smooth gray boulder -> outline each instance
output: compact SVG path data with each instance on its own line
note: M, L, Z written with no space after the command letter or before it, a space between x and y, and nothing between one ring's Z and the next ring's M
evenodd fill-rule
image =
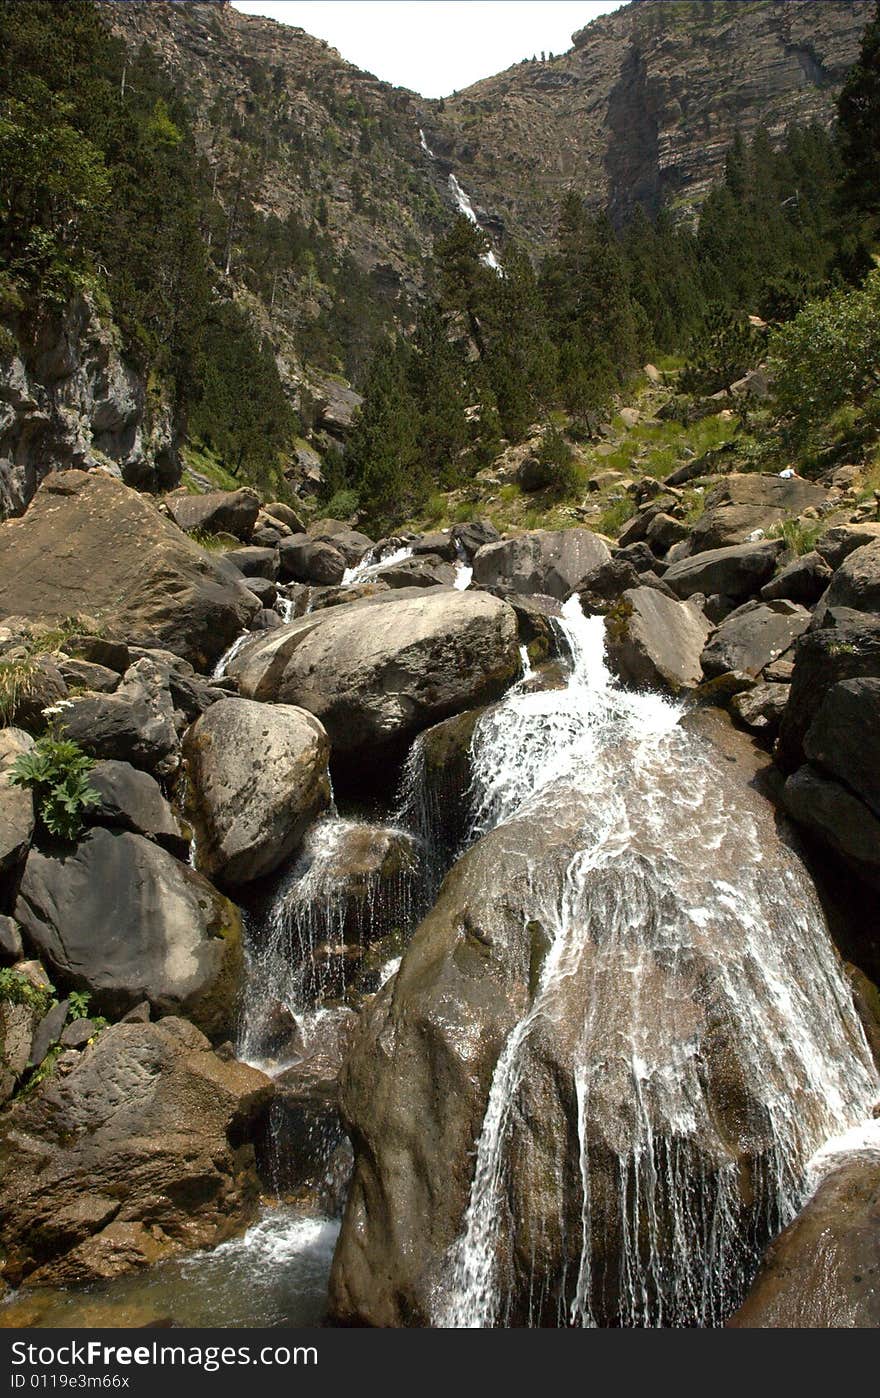
M738 601L757 593L773 573L777 557L784 547L783 540L765 540L753 543L746 543L693 554L672 564L663 575L664 582L682 599L699 592L708 597L715 594Z
M811 628L798 640L789 702L782 723L776 754L777 763L785 773L792 773L804 760L804 740L826 694L836 684L845 680L866 677L880 678L880 617L856 614L828 617L830 624Z
M825 488L796 476L788 477L755 473L727 475L706 497L704 512L692 528L692 552L698 552L744 542L758 528L768 531L772 526L800 514L807 508L820 506L828 496Z
M259 578L274 582L279 575L279 552L273 547L250 546L237 549L231 549L223 556L227 561L233 564L248 581L254 578Z
M316 541L330 544L342 555L348 567L354 567L375 547L374 541L364 534L341 521L330 519L320 519L311 524L307 530L308 536Z
M278 868L298 847L309 825L329 806L331 795L328 765L330 746L324 727L311 714L294 706L265 704L233 697L216 703L185 735L184 750L188 780L188 812L194 828L197 868L226 885L245 884Z
M197 873L152 842L137 834L93 828L75 845L50 853L32 849L22 876L15 914L28 944L36 950L62 986L91 993L96 1008L116 1017L146 999L158 1014L183 1013L213 1038L228 1034L233 1027L241 970L240 916L237 909Z
M318 717L328 732L334 755L375 759L387 746L397 744L445 716L498 697L520 671L516 617L510 606L487 593L435 588L383 593L348 606L329 608L274 631L267 639L247 646L230 669L245 697L273 700L303 708Z
M671 599L651 587L639 586L625 591L606 617L606 650L609 667L624 683L641 687L677 690L698 685L702 678L700 659L711 626L701 611L689 603Z
M809 611L789 601L777 601L747 604L726 617L717 628L702 655L702 666L706 677L713 678L732 671L757 676L791 647L795 640L807 630L812 619Z
M804 742L804 751L810 761L841 781L867 803L880 818L880 678L863 677L840 681L827 691L807 732Z
M816 543L815 550L832 570L839 568L850 554L856 550L880 539L880 522L869 522L851 523L833 526L822 534Z
M763 585L760 596L766 601L785 599L810 607L818 602L830 582L832 570L818 552L813 551L792 559L769 583Z
M507 540L485 545L476 552L473 561L473 582L483 586L504 586L516 592L546 594L562 601L584 586L589 575L610 559L610 553L606 544L589 530L577 528L557 531L538 530Z

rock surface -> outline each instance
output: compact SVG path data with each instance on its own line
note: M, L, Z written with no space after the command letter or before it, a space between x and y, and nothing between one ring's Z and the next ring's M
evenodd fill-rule
M188 808L195 831L197 867L209 877L231 886L246 883L273 871L295 851L309 825L329 805L331 794L328 764L330 747L324 727L308 712L286 705L269 705L231 697L216 704L187 732L184 747L188 778Z
M20 756L29 751L34 744L31 736L18 728L0 729L0 889L24 861L34 831L35 821L33 796L31 790L10 784L11 770Z
M502 585L515 592L545 594L562 601L584 586L589 575L609 560L610 554L604 542L587 529L570 529L561 531L539 530L518 536L512 539L488 544L478 550L473 559L473 583L489 587Z
M723 619L702 654L702 666L706 677L713 678L729 672L736 672L757 676L791 647L795 640L806 631L811 622L811 614L806 609L786 600L747 604Z
M844 1160L820 1184L799 1215L772 1244L745 1302L728 1324L733 1328L841 1329L880 1327L880 1289L876 1280L880 1271L880 1152L875 1151Z
M702 678L700 658L711 627L701 611L688 603L673 600L648 587L638 587L625 591L616 607L606 617L606 648L609 667L624 683L641 687L677 690L698 685Z
M783 546L781 540L766 540L701 552L673 562L664 575L664 580L679 597L686 598L696 593L708 596L716 594L738 602L757 592L773 573L777 557Z
M303 707L320 719L326 729L335 755L374 757L387 746L399 742L451 713L497 697L519 671L516 618L509 605L484 593L425 588L412 596L393 592L307 617L271 634L269 640L249 646L230 668L244 695Z
M0 1233L4 1255L3 1274L14 1286L27 1276L36 1284L69 1284L98 1280L150 1263L181 1249L213 1245L245 1221L254 1201L256 1182L245 1173L253 1155L240 1147L256 1117L265 1110L272 1093L271 1081L250 1066L218 1058L197 1028L172 1016L157 1024L118 1024L104 1030L67 1073L56 1072L5 1115L0 1130Z
M210 534L227 532L244 541L250 539L260 508L260 501L255 491L249 488L233 491L220 491L197 495L181 492L166 497L166 504L175 523L186 533L200 532Z
M145 498L104 474L67 471L48 476L23 518L0 526L0 614L57 619L79 612L95 617L112 631L137 644L164 647L203 667L219 656L260 608L238 574L185 536Z
M92 994L96 1008L117 1016L146 999L158 1014L184 1013L213 1038L229 1033L233 1025L241 973L240 917L237 909L199 875L152 842L136 834L93 828L75 845L50 854L34 848L27 858L15 912L28 944L37 950L61 985Z

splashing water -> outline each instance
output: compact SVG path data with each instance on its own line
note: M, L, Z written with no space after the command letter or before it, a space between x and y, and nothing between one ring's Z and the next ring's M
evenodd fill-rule
M248 642L254 639L257 633L249 631L243 631L221 656L216 663L211 678L219 679L225 676L232 661L237 657Z
M531 861L522 925L541 926L549 942L530 1006L508 1035L492 1077L461 1236L451 1250L437 1324L476 1327L522 1322L522 1295L528 1295L526 1320L537 1324L719 1325L738 1303L768 1239L790 1220L808 1192L808 1161L821 1144L869 1117L879 1082L810 881L796 855L783 844L768 854L762 835L762 798L725 780L716 750L680 724L682 708L663 697L621 691L604 667L602 618L584 619L575 598L564 607L561 625L573 659L566 689L535 694L516 686L475 729L472 839L498 828L547 831L548 859ZM542 1140L542 1066L565 1063L572 1088L556 1141ZM525 1277L516 1239L522 1230L554 1257L552 1241L561 1235L559 1264ZM544 1161L541 1189L522 1175L529 1159Z
M370 550L358 564L347 569L343 576L341 585L347 587L370 581L387 569L397 566L412 556L412 547L402 546L376 556L376 550Z
M267 1035L274 1006L284 1004L307 1033L310 1021L321 1014L320 1004L324 995L344 995L346 987L346 950L352 946L361 949L395 932L409 931L415 919L415 864L387 877L366 873L353 897L352 882L344 877L351 840L367 829L361 822L342 819L333 813L314 825L308 833L298 858L277 884L258 934L249 938L247 982L239 1052L244 1061L265 1063ZM387 828L393 836L410 839L404 832Z

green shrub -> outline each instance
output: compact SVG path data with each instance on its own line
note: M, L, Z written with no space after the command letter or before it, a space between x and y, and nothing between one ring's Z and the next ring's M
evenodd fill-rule
M100 801L99 795L88 783L87 774L95 764L75 742L52 735L46 735L36 741L32 750L18 757L12 769L10 780L11 784L33 789L40 819L50 833L66 840L75 840L83 827L83 812Z
M54 987L48 983L40 988L33 985L26 975L12 968L0 968L0 1002L29 1006L41 1018L45 1015L53 1002Z
M355 514L359 507L359 497L356 490L349 488L343 488L335 491L327 502L326 513L329 517L337 519L345 519Z

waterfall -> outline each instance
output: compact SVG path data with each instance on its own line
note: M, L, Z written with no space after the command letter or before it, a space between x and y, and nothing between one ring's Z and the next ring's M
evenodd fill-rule
M370 550L357 565L347 568L343 576L341 585L345 587L353 586L370 581L387 569L397 566L412 556L412 548L408 546L399 546L380 553L376 550Z
M255 637L255 633L245 629L219 658L212 672L212 679L222 679L227 673L229 666L238 655L247 643Z
M273 1018L280 1004L295 1018L301 1039L314 1039L326 1021L324 1002L344 1001L353 973L348 961L382 939L408 934L414 922L416 902L415 861L386 877L357 867L357 842L373 830L362 822L344 819L333 813L312 826L293 865L278 878L267 899L262 914L253 919L248 950L248 972L239 1052L245 1061L271 1067ZM408 834L388 827L374 833L376 838L389 837L410 845ZM345 878L354 863L354 878Z
M436 158L433 151L428 144L423 129L419 127L419 133L420 145L423 152L432 160Z
M458 210L470 222L476 227L480 227L479 221L468 196L462 188L454 174L450 174L448 178L448 185ZM480 259L485 265L495 271L499 275L503 275L503 269L493 250L489 249Z
M809 1161L822 1144L869 1118L878 1078L811 883L796 855L783 846L768 864L751 793L725 784L716 749L682 724L682 706L656 695L623 691L603 664L603 619L582 617L576 597L564 606L561 624L572 657L569 682L564 690L530 694L519 684L476 725L470 840L502 825L559 832L560 864L528 869L531 904L522 908L524 925L541 926L550 941L529 1008L510 1031L496 1064L476 1150L474 1176L462 1230L448 1258L446 1294L438 1306L438 1325L478 1327L509 1323L509 1293L517 1230L527 1209L509 1153L530 1119L542 1063L562 1059L570 1070L575 1163L566 1172L566 1146L559 1140L555 1177L543 1187L560 1200L579 1199L577 1237L566 1231L566 1267L553 1300L541 1275L531 1278L530 1317L544 1325L550 1304L560 1325L718 1325L738 1303L767 1241L794 1216L809 1190ZM602 1236L610 1216L616 1236Z

